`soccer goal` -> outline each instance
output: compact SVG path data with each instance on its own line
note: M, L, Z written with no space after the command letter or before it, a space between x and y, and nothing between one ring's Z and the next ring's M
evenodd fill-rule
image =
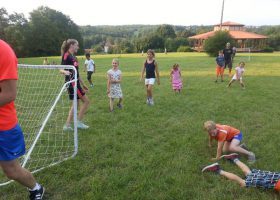
M34 173L51 166L55 165L75 156L78 150L77 121L77 75L76 70L73 66L57 65L26 65L18 64L18 74L17 97L15 102L16 106L18 119L24 134L26 146L26 154L19 159L23 167ZM63 131L63 126L67 118L72 103L69 99L67 89L70 84L74 84L74 101L73 99L74 108L73 131ZM71 69L75 74L75 78L65 84L64 77L60 72L61 69ZM6 178L0 169L0 186L6 185L11 182L11 181Z

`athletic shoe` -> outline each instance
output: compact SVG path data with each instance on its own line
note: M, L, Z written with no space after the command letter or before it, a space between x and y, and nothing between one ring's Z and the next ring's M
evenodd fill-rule
M256 158L254 153L253 152L249 152L251 153L248 157L248 162L252 164L253 163L256 161Z
M94 87L94 84L91 84L90 87Z
M234 162L235 159L239 158L239 155L236 153L232 153L230 154L221 156L221 158L228 160L232 162Z
M63 127L63 131L73 131L73 129L70 125L66 125L66 123Z
M150 99L150 104L149 105L153 106L154 104L154 103L153 99Z
M29 191L30 195L29 196L30 200L42 200L43 198L44 193L45 191L44 187L40 186L42 187L38 190L33 191Z
M224 82L224 80L221 80L221 82Z
M149 106L150 102L149 97L148 99L147 97L146 104L148 104Z
M221 169L220 170L220 165L218 163L214 163L214 164L209 165L203 168L202 171L203 172L210 172L219 173Z
M80 121L78 121L77 124L77 128L82 129L87 129L90 127L86 125Z
M249 151L249 150L245 143L243 143L239 146L242 148L248 151Z
M122 109L122 104L118 103L117 106L119 109Z
M216 83L219 81L215 80L215 84Z

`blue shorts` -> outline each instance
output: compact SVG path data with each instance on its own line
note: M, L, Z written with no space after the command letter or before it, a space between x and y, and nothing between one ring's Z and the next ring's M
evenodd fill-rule
M230 142L234 139L236 139L240 141L241 142L243 138L243 135L241 131L239 134L234 136L230 141Z
M23 133L18 123L15 127L9 130L5 131L0 131L0 161L9 161L14 160L21 156L25 154L25 145Z

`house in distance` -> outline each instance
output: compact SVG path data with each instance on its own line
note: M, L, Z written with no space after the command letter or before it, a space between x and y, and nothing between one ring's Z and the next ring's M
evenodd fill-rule
M252 51L261 51L266 45L267 36L245 31L245 25L233 22L227 21L229 22L224 22L220 27L220 24L214 25L214 30L206 33L196 35L189 37L193 42L193 49L197 51L203 51L204 49L203 50L204 41L210 37L214 36L216 31L222 30L224 31L228 31L231 36L236 42L236 47L237 51L241 52L244 51L248 51L249 48L251 52Z

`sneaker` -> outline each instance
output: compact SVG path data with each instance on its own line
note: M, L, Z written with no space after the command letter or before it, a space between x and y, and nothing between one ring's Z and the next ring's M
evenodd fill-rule
M224 80L221 80L221 82L224 82Z
M242 148L248 151L249 151L249 148L245 145L247 144L243 143L239 146Z
M94 87L94 84L91 84L90 87Z
M122 104L118 103L117 106L119 109L122 109Z
M218 163L214 163L214 164L209 165L203 168L202 171L203 172L210 172L219 173L221 169L220 170L220 165Z
M66 123L63 127L63 131L73 131L73 129L70 125L66 125Z
M150 102L149 97L148 99L147 97L146 104L148 104L149 106Z
M216 83L219 81L215 80L215 84Z
M154 103L153 99L150 99L150 104L149 105L153 106L154 104Z
M249 152L251 153L248 157L248 162L252 164L253 163L256 161L256 158L254 153L253 152Z
M221 156L221 158L228 160L232 162L234 162L235 159L240 157L239 156L237 153L232 153L230 154Z
M86 125L80 121L78 121L77 124L77 128L82 129L87 129L90 127Z
M30 195L29 196L30 200L42 200L45 190L44 187L41 186L41 188L39 190L29 191Z

